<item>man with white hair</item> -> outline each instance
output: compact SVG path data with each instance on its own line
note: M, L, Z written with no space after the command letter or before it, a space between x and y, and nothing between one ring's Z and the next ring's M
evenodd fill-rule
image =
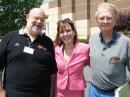
M89 88L88 97L115 97L115 91L119 86L124 85L127 80L126 71L126 67L128 67L129 72L130 70L130 39L126 36L119 32L114 30L114 27L116 23L117 17L117 9L115 5L114 4L106 3L101 3L98 7L98 8L95 15L96 21L97 24L100 30L100 32L95 34L91 36L89 40L90 48L90 61L92 73L91 83Z

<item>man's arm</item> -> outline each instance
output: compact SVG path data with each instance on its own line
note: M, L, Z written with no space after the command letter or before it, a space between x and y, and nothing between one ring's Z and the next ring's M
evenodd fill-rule
M51 86L50 97L54 97L55 93L56 85L56 74L52 74L54 75L51 75Z
M127 72L127 76L130 81L130 42L129 40L127 50L126 55L127 53L127 59L126 64L128 69Z

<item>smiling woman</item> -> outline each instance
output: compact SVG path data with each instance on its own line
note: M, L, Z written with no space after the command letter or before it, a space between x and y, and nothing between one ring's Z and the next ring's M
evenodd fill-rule
M89 64L89 45L87 44L78 42L77 37L77 32L75 28L74 23L68 18L66 18L66 19L58 21L57 24L57 34L55 42L55 54L58 70L57 77L56 90L56 94L55 92L56 97L61 97L60 95L62 95L62 97L80 97L84 97L84 92L86 85L83 73L83 69L86 64Z
M66 19L58 21L57 24L58 25L57 30L58 32L56 36L55 43L57 45L62 45L63 43L62 38L60 36L65 34L69 35L67 34L72 34L70 35L74 37L72 37L72 42L71 40L72 44L75 44L77 41L77 32L73 23L69 18L66 18ZM64 39L64 38L63 37L63 39Z

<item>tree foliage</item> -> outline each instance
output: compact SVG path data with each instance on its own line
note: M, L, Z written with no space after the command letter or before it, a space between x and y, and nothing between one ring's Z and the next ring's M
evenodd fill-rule
M23 26L24 24L25 26L26 20L26 15L30 9L34 7L38 7L42 4L43 0L0 0L0 33L3 34L7 33L8 32L19 28Z
M130 11L128 10L121 10L123 11L119 11L117 20L116 24L114 28L116 31L123 31L121 32L126 31L130 31Z

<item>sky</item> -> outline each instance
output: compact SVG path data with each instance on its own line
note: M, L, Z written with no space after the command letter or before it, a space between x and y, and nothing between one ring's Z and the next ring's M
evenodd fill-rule
M48 0L43 0L44 3L48 2Z

